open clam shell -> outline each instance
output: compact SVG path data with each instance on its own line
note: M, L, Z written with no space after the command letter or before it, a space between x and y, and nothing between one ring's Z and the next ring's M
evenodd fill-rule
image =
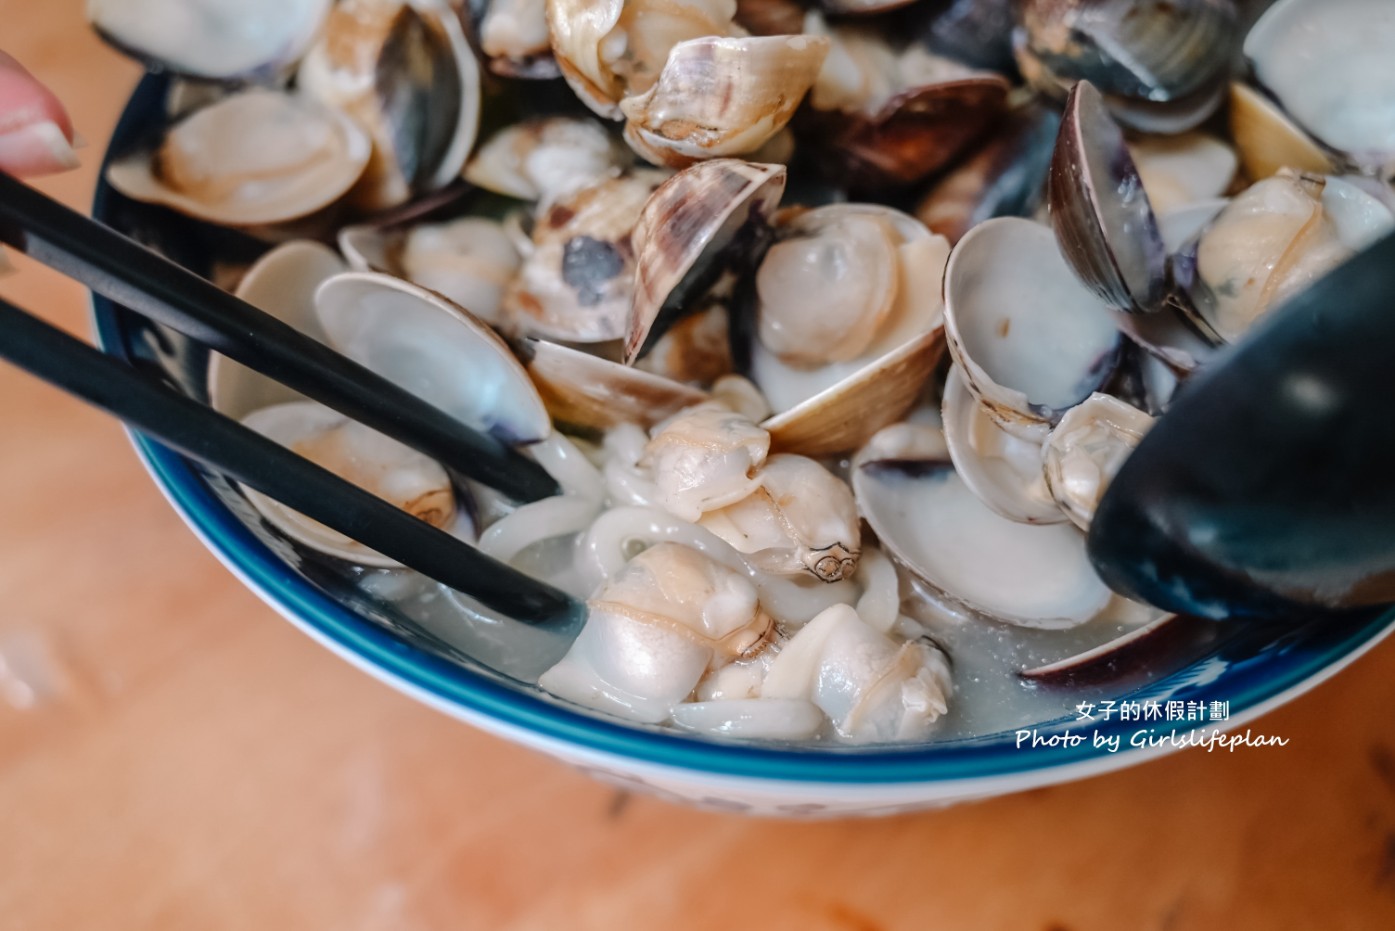
M510 444L522 445L544 440L552 431L551 419L529 376L506 344L484 322L432 292L402 280L374 273L350 272L326 280L315 294L316 313L331 346L468 425Z
M455 496L448 473L440 464L393 439L316 402L298 401L261 408L241 418L244 425L439 529L450 529L457 517ZM293 539L323 553L361 565L396 569L400 564L250 488L243 488L251 504L274 526Z
M1031 103L1011 112L998 127L987 142L965 161L936 180L917 205L915 215L933 232L944 236L954 245L973 227L984 220L1000 216L1032 217L1044 199L1047 176L1061 120L1051 107Z
M693 165L669 179L648 198L635 225L632 240L636 261L635 289L625 337L625 363L630 364L650 351L679 316L695 309L694 301L725 267L758 254L785 186L785 166L751 163L733 159L716 159Z
M999 424L1019 437L1040 439L1052 423L1102 385L1117 363L1121 339L1107 306L1080 282L1063 257L1051 230L1030 220L999 218L981 223L954 248L945 273L945 329L950 351L972 393Z
M1274 103L1261 92L1240 83L1230 85L1229 125L1246 175L1255 181L1270 177L1285 167L1314 174L1327 174L1336 170L1334 158L1302 130Z
M334 7L319 41L308 53L297 75L301 92L350 114L366 128L373 140L373 157L353 196L359 206L372 211L399 206L419 194L444 187L459 176L475 140L479 122L481 98L479 69L455 9L433 0L345 0Z
M520 267L521 259L508 233L499 222L483 217L466 217L441 222L423 223L394 228L366 225L346 227L339 232L339 246L353 270L381 272L405 279L443 295L492 326L503 325L501 308L505 290Z
M684 409L710 399L706 392L662 376L627 366L565 346L539 339L526 339L519 342L519 351L527 371L551 415L559 425L574 429L603 430L625 423L636 423L647 429Z
M1094 511L1113 477L1153 424L1153 418L1134 407L1108 395L1096 393L1066 414L1048 436L1041 449L1041 464L1049 493L1071 521L1083 530L1088 530Z
M1268 311L1395 227L1395 216L1387 202L1351 180L1295 174L1286 170L1256 183L1230 201L1203 232L1195 244L1195 274L1184 309L1202 333L1219 342L1234 342Z
M923 590L949 611L980 619L995 620L1027 627L1068 628L1087 622L1109 604L1113 594L1099 579L1086 556L1084 536L1071 524L1032 525L1008 520L985 505L955 472L942 437L934 428L900 423L880 433L853 459L852 482L858 506L885 548L924 583Z
M87 17L99 35L117 49L161 70L192 78L225 81L248 81L273 77L294 64L304 55L322 28L334 0L100 0L86 0Z
M344 261L330 249L316 242L292 241L267 252L244 275L235 292L236 296L318 341L328 343L328 339L315 314L314 295L324 281L347 270ZM211 353L208 371L209 400L214 409L237 420L261 408L292 401L305 400L303 396L282 384L217 353Z
M1170 0L1166 2L1126 0L1024 0L1019 9L1022 45L1055 78L1068 84L1087 79L1109 95L1155 103L1169 103L1193 95L1216 83L1230 66L1237 19L1232 0Z
M931 53L915 43L899 51L879 32L844 26L827 26L811 13L805 31L827 35L833 45L811 94L804 123L809 134L819 139L819 159L828 175L855 189L879 190L912 184L943 168L972 146L1006 112L1009 84L1003 76L974 69Z
M1082 281L1111 307L1138 313L1153 312L1161 304L1166 288L1166 254L1149 199L1118 124L1110 117L1099 92L1087 81L1079 81L1071 91L1052 162L1049 186L1051 218L1063 254Z
M1285 112L1320 142L1344 154L1364 170L1385 172L1395 166L1395 123L1390 117L1395 110L1395 61L1389 51L1395 44L1395 10L1383 0L1280 0L1266 11L1249 31L1243 47L1258 83L1272 93Z
M830 46L827 39L819 36L798 35L726 38L710 36L678 43L671 50L659 78L646 92L621 99L619 106L626 118L625 139L636 152L653 164L682 169L697 160L754 153L786 126L816 77Z
M489 191L518 199L549 204L564 196L622 172L634 163L633 154L596 119L554 115L533 118L509 125L490 136L476 151L464 170L465 180Z
M505 293L504 308L510 325L525 335L572 343L600 343L624 338L631 309L635 279L635 257L631 236L645 203L668 175L652 169L637 169L624 175L605 179L575 191L542 209L534 220L530 248L517 275Z
M205 221L240 227L254 227L305 218L340 200L362 177L372 152L369 139L352 119L340 112L300 96L277 91L255 89L231 95L187 115L170 127L156 152L138 152L110 164L106 178L119 192L137 201L160 204Z
M853 451L881 428L899 419L914 405L943 354L941 280L949 245L913 218L890 208L868 204L831 204L797 215L780 226L781 243L769 250L755 276L755 316L749 350L750 377L765 394L776 413L763 423L778 450L817 456ZM831 357L809 357L815 331L834 349ZM854 228L886 238L883 244L844 232ZM789 337L778 346L768 342L783 331ZM811 307L820 308L822 316L802 315ZM781 354L781 348L799 352L800 359ZM876 273L862 261L877 261Z
M1058 523L1067 519L1048 488L1042 466L1043 444L1009 434L993 420L968 390L956 367L951 366L947 377L943 397L942 415L944 438L955 470L966 485L988 507L1009 520L1034 524Z

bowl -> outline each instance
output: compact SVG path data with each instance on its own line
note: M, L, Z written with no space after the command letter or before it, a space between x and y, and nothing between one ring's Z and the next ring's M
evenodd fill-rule
M356 587L347 568L304 558L265 524L231 483L137 434L132 441L155 481L196 535L245 584L298 628L357 667L421 702L500 737L536 749L600 778L683 802L724 810L787 816L887 814L997 795L1108 772L1185 746L1197 722L1152 723L1076 716L1034 723L1035 743L1016 730L922 746L887 748L789 748L723 742L621 723L553 699L534 686L499 673L440 639L385 602ZM1215 725L1233 732L1339 671L1395 628L1395 611L1367 613L1349 620L1275 628L1233 625L1185 666L1145 685L1107 697L1122 701L1228 703L1229 717ZM167 210L126 200L102 181L96 193L94 216L204 275L215 273L215 260L250 261L264 246L242 234L205 225ZM207 350L100 297L94 297L95 328L102 349L186 394L206 402ZM150 75L137 87L114 134L108 157L124 154L150 137L162 120L169 81Z

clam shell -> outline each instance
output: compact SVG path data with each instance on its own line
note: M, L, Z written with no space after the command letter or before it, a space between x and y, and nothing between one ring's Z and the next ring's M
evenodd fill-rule
M356 204L366 210L382 210L403 204L416 195L444 187L459 176L476 138L481 102L479 68L455 10L428 0L343 0L331 13L322 36L306 57L298 73L298 85L304 93L350 114L367 129L374 143L373 159L353 194Z
M1048 436L1041 449L1041 466L1049 493L1064 513L1081 530L1088 531L1096 506L1123 462L1153 425L1153 418L1129 404L1104 394L1096 393L1066 414Z
M784 191L786 174L784 166L749 163L733 159L717 159L698 163L667 180L647 200L634 229L632 240L636 257L635 289L627 326L624 360L629 365L648 352L682 312L694 309L692 303L726 265L728 247L738 247L743 254L731 259L750 262Z
M1236 10L1229 0L1024 0L1019 12L1025 46L1040 64L1065 83L1088 79L1104 93L1156 103L1173 102L1210 86L1230 65L1236 29Z
M981 223L953 249L945 274L945 329L950 351L972 393L999 424L1019 437L1039 439L1051 423L1102 385L1116 365L1121 340L1106 305L1080 282L1062 256L1051 230L1031 221L1015 218L999 218Z
M1261 93L1243 84L1233 83L1230 87L1230 128L1246 175L1255 181L1272 176L1284 167L1315 174L1327 174L1335 170L1334 159L1290 119L1280 108Z
M798 35L730 38L708 37L681 42L673 47L657 82L642 94L626 97L618 105L627 119L624 138L636 152L653 164L682 169L696 160L753 153L784 128L815 79L830 46L827 38Z
M478 149L465 168L464 177L469 182L490 191L523 200L550 203L561 197L621 172L633 164L633 155L596 119L565 116L544 116L513 123L490 136Z
M1345 154L1356 164L1371 172L1384 171L1395 165L1395 120L1395 60L1389 52L1395 44L1395 9L1383 0L1279 0L1264 13L1251 29L1244 42L1244 51L1258 83L1272 93L1284 111L1321 143Z
M824 170L855 188L874 190L913 184L949 164L984 135L1006 109L1010 86L1003 77L983 74L910 88L893 97L874 113L832 112L811 114L810 130L819 134Z
M681 410L710 399L706 392L655 374L636 369L545 340L527 339L520 341L519 350L528 374L551 415L559 424L570 427L603 430L624 423L637 423L647 429Z
M953 613L983 620L995 620L1027 627L1060 628L1079 626L1110 604L1112 594L1096 575L1085 552L1085 537L1069 523L1035 525L1010 521L985 506L956 473L947 456L936 454L934 428L897 425L879 434L853 459L852 482L858 506L884 547L924 583L922 590Z
M836 455L856 449L879 430L897 421L914 406L944 353L944 331L937 326L861 368L854 374L788 410L767 419L760 425L771 434L772 449L815 457Z
M305 218L338 201L362 177L372 151L368 138L349 116L302 97L269 90L250 90L224 98L185 117L171 127L159 152L137 153L110 164L106 178L119 192L135 200L167 206L200 220L233 226L252 227Z
M943 397L942 417L944 436L955 471L974 494L995 513L1014 521L1033 524L1059 523L1067 519L1046 485L1042 467L1042 443L1013 436L997 425L968 390L956 367L952 366L947 376Z
M883 219L898 238L896 298L880 330L859 357L810 369L792 366L752 339L750 364L752 376L777 411L761 425L771 433L775 449L817 457L852 451L883 427L903 417L918 399L943 354L941 280L949 244L941 237L932 235L915 219L891 208L868 204L832 204L795 217L791 224L833 223L840 213Z
M933 232L945 236L952 244L957 243L972 227L985 220L1000 216L1032 216L1045 197L1046 179L1060 124L1059 116L1048 106L1032 104L1013 111L973 155L938 179L919 201L914 214Z
M1119 127L1108 114L1100 94L1088 81L1080 81L1071 91L1052 161L1049 185L1051 219L1063 254L1081 280L1109 306L1136 313L1155 312L1166 293L1166 254L1148 196Z
M595 343L621 339L625 334L633 298L635 258L632 242L633 229L649 196L666 178L662 173L646 168L579 189L542 210L533 223L531 249L525 253L524 264L505 295L505 312L511 324L524 334L564 342Z
M450 529L456 520L457 507L449 475L441 465L401 443L360 424L331 409L312 401L296 401L259 409L241 418L244 425L292 450L439 529ZM291 538L318 551L360 565L382 568L400 568L400 564L252 489L240 486L253 506L271 524Z
M334 0L87 0L86 11L89 22L103 39L121 51L160 70L197 79L233 81L273 78L300 59L320 32Z
M373 224L341 228L338 238L340 249L354 270L379 272L402 278L441 294L492 326L500 326L503 321L500 310L505 289L519 268L520 259L510 237L498 222L483 217L467 216L440 222L385 228Z
M317 242L292 241L269 251L248 269L235 291L236 296L318 341L329 342L314 311L314 295L320 284L347 269L344 262L330 249ZM214 351L210 356L208 375L209 401L214 410L239 420L257 409L306 398L290 388Z
M526 444L544 439L552 432L551 420L527 373L506 344L484 322L435 293L397 278L369 272L348 272L325 281L315 293L316 313L331 345L341 353L426 400L466 424L511 444Z

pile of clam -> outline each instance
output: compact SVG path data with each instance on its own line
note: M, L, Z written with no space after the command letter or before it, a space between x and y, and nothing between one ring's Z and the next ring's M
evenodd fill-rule
M557 478L562 495L517 506L451 475L438 464L220 358L210 370L212 402L227 413L498 558L537 567L590 604L587 624L540 685L559 697L637 721L772 740L916 741L931 736L955 693L949 657L917 618L1051 630L1128 623L1131 645L1169 618L1111 593L1086 558L1085 532L1110 479L1189 378L1278 304L1395 226L1395 8L1386 0L1021 0L490 0L465 7L442 0L90 0L92 22L112 43L175 74L166 134L111 166L109 180L123 194L256 235L275 247L241 277L240 295L473 425L531 454ZM392 568L382 557L249 491L265 520L303 547L360 565ZM1022 673L1045 683L1074 663ZM1076 666L1111 653L1106 635Z

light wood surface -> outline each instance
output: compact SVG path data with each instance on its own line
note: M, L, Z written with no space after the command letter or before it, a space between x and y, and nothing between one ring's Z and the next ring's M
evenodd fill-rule
M1387 643L1317 691L1263 719L1258 729L1291 739L1289 747L1210 754L1192 751L1107 777L923 815L868 822L780 823L695 812L601 786L559 765L426 710L358 672L295 632L222 570L160 498L115 423L0 365L0 928L31 929L830 929L1234 929L1395 928L1395 643ZM40 185L73 205L88 205L97 160L137 70L92 40L81 22L80 0L0 0L0 42L60 93L88 142L82 171ZM22 261L0 293L75 332L87 332L86 295L76 286Z

